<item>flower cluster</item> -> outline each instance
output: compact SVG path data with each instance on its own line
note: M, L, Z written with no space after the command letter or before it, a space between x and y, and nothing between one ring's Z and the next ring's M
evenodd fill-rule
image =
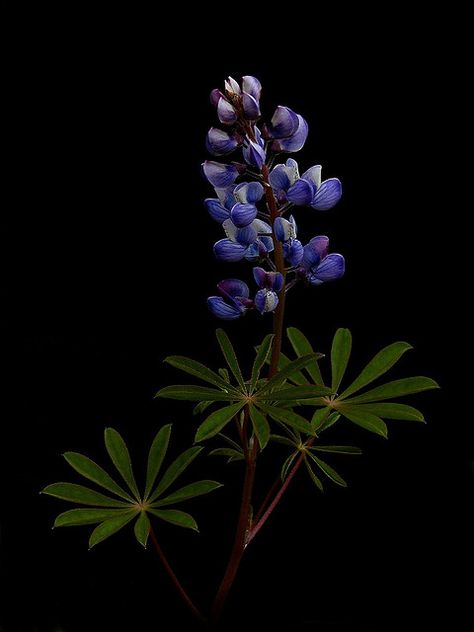
M214 252L217 259L226 262L236 262L244 259L261 265L254 268L254 278L259 288L253 300L249 298L250 292L248 284L236 279L228 279L217 284L219 295L208 298L208 307L217 317L229 320L237 319L249 309L256 309L261 313L274 311L278 304L278 296L300 281L315 285L343 277L345 264L342 254L328 254L329 240L326 236L315 236L304 246L297 238L297 228L293 215L287 219L283 216L294 206L307 206L320 211L330 210L342 196L341 182L337 178L321 179L321 165L312 166L300 176L298 163L292 158L273 166L277 156L282 153L293 153L302 149L308 134L308 125L304 118L287 107L278 105L269 122L259 125L261 114L260 106L261 84L254 76L243 76L241 84L229 76L222 91L216 89L211 92L211 102L217 109L217 116L223 128L213 127L209 130L206 141L207 150L216 157L227 156L237 150L241 151L242 160L228 163L207 160L203 164L203 173L215 190L216 196L204 201L210 216L222 226L225 236L214 244ZM284 266L276 255L275 250L283 252Z

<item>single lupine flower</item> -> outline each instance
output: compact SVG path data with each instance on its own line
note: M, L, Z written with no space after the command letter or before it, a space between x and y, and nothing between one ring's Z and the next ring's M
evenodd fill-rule
M288 201L296 205L309 205L317 210L327 210L333 207L340 199L342 195L342 185L338 178L331 178L321 182L321 166L317 165L310 168L300 177L298 165L296 161L290 158L283 164L276 165L270 174L269 181L280 204Z
M283 275L278 272L268 272L260 267L255 267L253 271L255 281L261 289L257 293L254 300L255 307L261 314L273 311L277 306L279 301L277 293L281 291L284 281Z
M328 254L329 240L328 236L315 236L304 248L304 253L299 274L304 278L312 285L319 285L324 282L336 280L342 277L345 271L345 261L343 256L337 253Z
M249 225L243 228L239 228L233 224L232 220L228 219L222 225L226 233L227 238L219 240L214 246L214 252L217 259L223 261L232 262L236 262L243 259L252 260L263 257L273 250L273 240L267 235L271 233L271 227L263 221L256 219Z
M295 220L293 216L290 216L289 220L279 217L275 219L273 226L274 233L276 238L283 243L283 247L285 259L293 266L297 266L301 263L303 256L303 244L296 238L297 234L297 228Z
M245 167L240 165L219 163L214 161L206 161L202 165L203 172L208 181L216 188L225 188L234 183L237 178L243 171Z
M238 139L235 134L230 134L227 132L218 128L212 127L209 131L206 140L206 147L209 152L216 156L220 156L228 154L235 150L240 144Z
M231 213L237 204L244 205L252 205L255 210L254 215L248 224L256 217L257 211L255 205L262 197L264 193L263 186L257 182L252 182L248 183L244 182L236 186L235 185L225 188L217 188L216 191L218 198L206 198L205 205L212 218L222 224L227 219L231 218ZM234 223L239 226L239 212L237 208L234 212Z
M254 141L247 137L244 141L243 156L246 163L257 168L260 171L266 160L265 144L260 131L255 125L253 128L255 139Z
M273 139L272 150L276 152L286 152L290 153L298 151L304 146L308 133L308 125L304 118L285 106L278 106L269 124L264 127L263 133L264 139Z
M249 299L249 288L244 282L237 279L228 279L220 282L217 286L220 296L212 296L207 299L207 303L210 310L216 317L226 320L234 320L240 317L251 307L253 307L253 301Z
M224 93L217 89L213 90L210 95L211 103L217 107L217 111L220 122L226 125L232 125L238 121L239 117L249 121L255 121L261 116L259 103L261 91L261 83L254 77L245 75L242 79L242 89L236 80L229 76L225 83Z

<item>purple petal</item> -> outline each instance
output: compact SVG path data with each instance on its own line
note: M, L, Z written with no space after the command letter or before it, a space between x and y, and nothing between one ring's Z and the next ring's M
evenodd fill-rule
M262 185L258 182L252 182L248 183L242 183L236 186L233 193L237 201L244 204L248 203L250 204L254 204L262 198L264 193L264 189Z
M256 284L261 288L265 286L266 272L263 268L259 267L254 267L253 270L253 274Z
M226 132L218 128L213 127L209 131L206 140L206 146L209 152L217 156L225 155L235 150L238 145L237 140Z
M220 99L224 97L224 96L220 90L216 88L217 89L212 90L210 94L210 100L212 105L217 106Z
M246 162L250 165L255 167L260 170L265 163L266 157L265 150L256 143L252 141L248 141L248 145L243 149L243 156Z
M205 205L211 217L217 222L221 223L228 219L230 214L228 210L221 204L219 199L211 198L207 198L205 201Z
M238 243L243 245L247 247L253 244L257 241L257 231L251 224L243 228L239 228L236 233L236 239Z
M296 225L295 221L292 216L289 221L281 217L277 217L274 221L273 226L274 233L276 238L280 241L285 242L296 237Z
M251 204L243 204L237 203L232 209L230 214L232 221L237 227L241 228L247 226L253 222L257 215L257 209L255 205Z
M259 237L258 239L261 255L263 256L267 253L271 252L274 250L274 246L273 239L270 237Z
M255 306L258 311L262 314L266 312L271 312L277 307L278 303L278 295L274 291L265 289L260 289L257 293L254 300Z
M228 100L223 97L219 101L217 105L217 111L218 117L221 123L228 125L232 125L236 122L238 117L236 112L234 108Z
M277 164L271 172L269 176L269 181L272 188L277 194L282 191L286 191L290 188L291 184L288 173L287 167L282 164Z
M220 163L213 161L205 161L202 166L204 174L208 181L216 188L225 188L231 185L239 175L238 170L235 165L231 165Z
M260 98L261 92L262 87L260 81L256 78L252 76L242 76L242 84L243 92L250 95L258 102Z
M305 268L309 269L319 264L320 260L327 255L329 244L329 238L326 236L316 236L310 240L310 241L304 248L304 254L302 262Z
M306 205L310 204L313 199L314 195L314 189L312 184L307 181L303 179L299 179L287 192L287 199L291 202L296 205Z
M270 123L267 127L266 131L269 138L274 138L278 139L290 137L297 131L299 124L298 115L289 108L284 106L277 106Z
M283 245L286 260L293 266L298 266L302 262L304 253L304 249L302 244L298 239L293 239Z
M236 262L241 260L245 255L247 248L239 243L235 242L230 239L220 239L214 246L214 253L217 259L222 261L231 262Z
M223 296L227 296L231 298L238 297L249 298L249 289L246 283L238 279L225 279L218 283L217 287L219 291Z
M227 80L225 82L225 90L231 94L241 95L241 89L237 81L230 76L229 76Z
M272 145L272 149L277 152L290 152L288 153L296 152L302 149L308 135L308 123L299 115L297 115L299 123L297 130L291 137L284 139L275 141Z
M269 272L271 273L267 273L271 276L270 283L270 287L276 292L280 292L283 286L284 282L284 278L282 274L278 272Z
M259 104L257 100L252 96L244 91L243 96L243 106L244 112L246 119L253 121L257 120L261 115Z
M207 303L209 310L217 317L226 320L233 320L237 319L242 316L245 311L244 309L240 309L233 305L228 304L220 297L212 296L207 299Z
M339 179L335 178L330 178L330 179L323 181L313 198L311 205L315 209L324 211L334 207L340 199L342 195L342 185Z
M318 189L321 183L321 169L322 169L321 165L316 165L304 172L304 174L300 177L310 182Z
M343 256L337 253L333 253L324 258L314 271L313 269L311 276L309 278L311 284L316 285L325 282L336 280L342 277L345 271L345 261Z

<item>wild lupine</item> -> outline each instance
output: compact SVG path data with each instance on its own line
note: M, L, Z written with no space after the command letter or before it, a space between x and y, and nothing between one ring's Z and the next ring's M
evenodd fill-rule
M326 236L315 236L304 248L304 254L298 274L304 278L312 285L319 285L325 282L339 279L343 276L345 269L345 261L343 256L337 253L328 254L329 244L329 238Z
M244 282L237 279L228 279L220 282L217 286L220 296L212 296L208 298L208 306L211 312L219 318L226 320L234 320L242 316L249 307L253 306L253 302L249 298L249 288Z
M203 174L215 189L217 197L206 199L205 204L210 216L222 225L227 236L214 244L215 257L220 261L235 262L246 260L261 264L253 270L259 288L253 302L249 303L248 291L237 299L225 289L220 291L221 296L209 298L209 307L214 314L222 318L238 318L251 306L262 313L274 311L279 303L279 295L303 279L313 285L340 278L344 273L344 258L338 254L328 254L328 238L321 236L313 238L305 247L297 237L297 228L293 215L287 219L282 215L292 206L308 206L321 211L331 209L342 196L341 183L336 177L321 181L321 165L312 166L300 176L298 163L292 158L271 168L277 154L298 152L307 140L308 126L303 117L286 106L278 106L269 121L262 123L260 106L261 84L255 77L245 76L240 84L230 76L225 82L224 90L212 90L211 101L216 107L218 118L225 128L211 127L206 138L207 149L215 156L227 156L237 151L241 151L241 157L226 164L211 160L203 162ZM284 259L287 267L282 266L282 259L272 254L278 241L282 243ZM238 183L240 177L245 177L247 181ZM269 203L269 195L273 196L273 203Z

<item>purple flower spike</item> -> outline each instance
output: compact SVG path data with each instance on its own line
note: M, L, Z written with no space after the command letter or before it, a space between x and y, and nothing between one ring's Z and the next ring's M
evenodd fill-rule
M237 279L228 279L220 282L217 286L220 296L210 296L207 301L210 311L219 318L226 320L234 320L240 317L245 313L246 309L252 305L252 301L249 300L249 288L245 283Z
M216 188L224 188L230 186L235 181L239 174L239 171L235 165L224 164L213 161L205 161L202 166L204 174L208 181Z
M234 224L238 227L243 227L247 226L253 222L257 215L257 209L255 205L251 204L243 204L239 203L233 206L231 211L230 216Z
M270 312L274 311L277 306L279 301L278 296L274 290L262 289L257 292L254 300L255 308L262 314L266 312Z
M235 109L229 101L223 96L218 102L217 107L217 111L218 117L220 122L226 125L233 125L237 121L238 117L237 113Z
M209 130L206 141L206 146L209 152L216 156L219 156L228 154L237 149L238 143L234 136L232 136L226 132L218 128L213 127Z
M263 268L259 267L254 267L253 272L254 278L258 286L263 289L270 289L276 292L280 292L283 286L284 281L282 273L277 272L266 272Z

